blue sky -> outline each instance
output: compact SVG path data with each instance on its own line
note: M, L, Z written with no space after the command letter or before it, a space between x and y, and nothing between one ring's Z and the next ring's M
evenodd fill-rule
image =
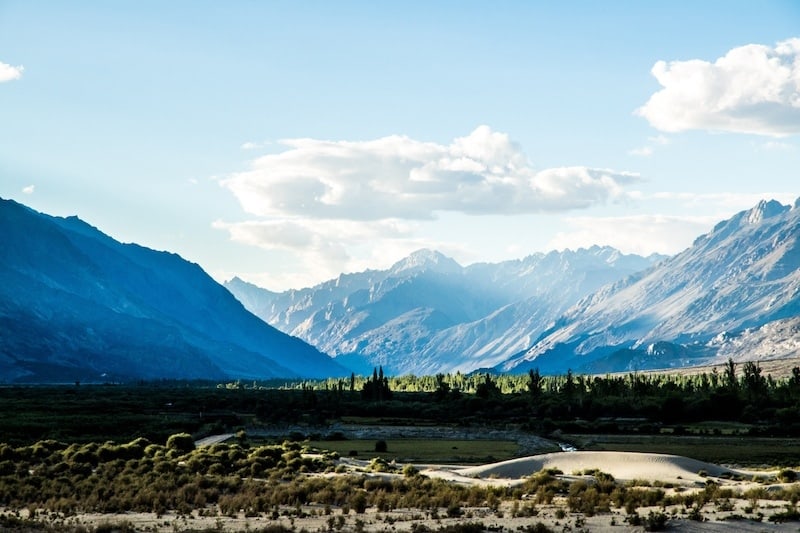
M678 252L718 221L767 197L790 203L800 194L800 3L793 1L735 2L242 2L37 2L0 0L0 194L54 215L78 215L118 239L176 252L198 263L219 280L237 275L271 289L306 286L346 272L385 267L419 247L437 248L465 264L522 257L534 252L604 243L637 254Z

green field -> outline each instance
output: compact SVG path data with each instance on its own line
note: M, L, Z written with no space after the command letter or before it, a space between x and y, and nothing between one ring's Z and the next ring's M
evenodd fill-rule
M797 467L800 463L800 440L788 438L769 438L721 436L684 436L680 437L664 435L576 435L567 437L578 445L579 449L586 450L625 451L637 452L675 454L713 463L746 466L782 466Z
M351 456L354 450L357 454L353 458L370 459L377 457L388 460L395 459L402 462L478 464L509 459L517 456L518 447L515 441L499 440L418 439L387 439L387 453L375 453L375 439L357 439L336 441L310 441L310 445L316 448L335 451L343 457Z

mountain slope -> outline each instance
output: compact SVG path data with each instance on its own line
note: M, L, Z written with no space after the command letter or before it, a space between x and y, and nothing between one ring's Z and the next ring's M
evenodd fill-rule
M556 252L532 255L522 260L491 264L485 263L462 267L453 260L435 251L419 250L386 270L345 275L311 288L277 293L264 290L236 278L224 284L250 310L275 327L306 340L357 371L370 371L374 365L382 365L386 372L419 374L461 370L468 371L495 364L529 346L551 321L581 297L605 284L647 267L658 259L624 255L610 248L593 247L587 250Z
M147 378L251 378L344 375L346 371L326 356L301 341L273 329L254 316L200 268L174 254L158 252L133 244L121 244L75 217L59 218L41 214L13 201L0 200L0 229L3 245L0 255L0 374L4 381L56 381Z
M769 342L766 336L755 337L746 330L792 331L784 322L800 315L800 203L799 199L792 208L773 201L763 201L753 208L718 224L711 232L698 238L690 248L643 273L637 274L588 296L566 312L531 348L498 365L498 370L520 372L533 367L549 372L562 372L568 369L598 372L667 367L714 361L722 357L745 358L744 354L718 340L746 337Z

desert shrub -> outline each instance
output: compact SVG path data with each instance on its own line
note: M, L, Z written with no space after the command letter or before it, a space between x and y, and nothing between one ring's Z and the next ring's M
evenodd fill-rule
M366 511L367 507L367 498L364 492L359 491L352 494L348 501L349 507L353 509L358 514L362 514Z
M411 477L419 475L419 471L415 466L411 464L408 464L403 467L402 473L403 471L404 476L409 477Z
M166 445L167 449L179 452L180 453L189 453L195 449L194 441L191 435L187 433L179 433L170 436L167 440Z
M776 523L781 523L789 521L796 521L800 520L800 511L794 506L787 503L786 510L778 513L776 513L769 517L769 521Z
M663 530L667 527L668 517L666 514L660 511L650 511L645 519L643 524L646 531L659 531Z
M701 508L695 504L688 512L687 516L690 520L702 522L705 521L705 516L704 518L701 512Z
M782 469L777 476L780 481L784 483L794 483L797 479L797 472L791 469Z
M373 458L369 464L368 469L375 472L388 472L392 470L392 466L384 460L380 458Z
M641 517L637 512L633 512L626 515L625 521L632 526L637 527L635 526L640 526L644 523Z
M462 516L463 512L461 508L458 504L452 504L448 505L446 513L449 518L456 518Z
M554 533L554 530L548 527L540 521L535 524L526 526L521 530L525 533Z

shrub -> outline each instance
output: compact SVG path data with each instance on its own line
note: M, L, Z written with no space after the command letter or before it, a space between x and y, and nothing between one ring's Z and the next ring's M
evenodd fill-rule
M415 466L411 464L406 464L408 465L405 465L402 471L405 477L411 477L415 476L419 474L419 471Z
M665 529L668 521L668 516L664 513L659 511L659 512L650 511L647 517L644 521L644 527L646 531L660 531Z
M375 444L375 452L380 453L386 453L388 450L388 446L385 440L378 440Z
M169 437L166 443L166 447L170 450L172 450L183 453L189 453L195 449L194 441L191 435L187 433L177 433L179 434L174 434Z
M461 508L458 504L452 504L450 505L449 505L446 512L447 512L447 516L451 518L456 518L462 516L463 512Z
M362 491L353 493L348 502L349 506L357 512L355 513L362 514L365 512L367 507L367 500L366 496Z

